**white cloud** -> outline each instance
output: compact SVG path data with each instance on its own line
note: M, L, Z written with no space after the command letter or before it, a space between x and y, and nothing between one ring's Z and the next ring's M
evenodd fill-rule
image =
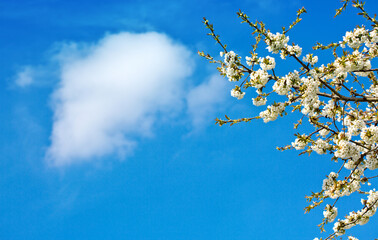
M116 34L109 34L99 41L94 43L82 43L56 44L53 49L55 53L45 66L26 66L18 74L15 81L18 86L25 87L32 84L42 86L41 81L58 77L59 81L52 95L51 103L54 114L52 126L51 143L46 152L46 158L52 166L65 166L77 163L93 161L107 155L116 153L121 159L131 153L141 138L153 136L154 128L163 123L167 124L171 121L178 123L177 127L186 127L190 133L198 132L213 122L218 110L222 109L229 94L229 90L226 86L227 81L218 76L214 75L195 87L188 81L194 69L193 55L185 46L174 41L166 35L153 32L140 34L123 32Z
M15 80L16 85L20 87L26 87L32 84L34 80L34 71L32 67L28 66L27 66L23 68L23 70L18 73Z
M187 97L187 101L188 107L187 112L191 119L194 131L202 130L204 126L208 123L214 123L214 120L217 110L221 109L225 103L225 99L229 96L229 90L226 85L227 81L223 78L218 75L212 75L209 80L192 89L189 93Z
M152 135L152 127L156 122L157 115L161 113L165 115L179 112L183 108L185 79L192 73L193 65L190 52L182 45L176 43L163 34L151 32L143 34L123 33L108 35L96 44L91 45L85 44L79 48L76 44L66 45L57 57L60 65L60 83L53 95L53 102L54 120L50 146L47 152L47 159L55 166L69 165L76 162L89 161L95 158L116 152L122 155L129 153L136 144L138 137Z

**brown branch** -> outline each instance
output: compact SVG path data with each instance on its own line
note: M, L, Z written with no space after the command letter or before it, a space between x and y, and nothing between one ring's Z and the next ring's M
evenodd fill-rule
M337 100L343 100L347 102L367 102L371 103L378 102L378 98L377 97L373 97L363 96L363 98L351 97L347 97L342 95L338 93L339 94L335 96L335 95L319 92L317 95L326 97L331 98Z

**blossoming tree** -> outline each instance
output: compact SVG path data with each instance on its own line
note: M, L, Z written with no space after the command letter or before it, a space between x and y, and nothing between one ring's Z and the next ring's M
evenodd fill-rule
M221 46L220 59L200 51L199 55L218 65L219 73L230 81L239 83L231 91L231 96L241 100L250 88L255 88L257 96L252 99L255 106L269 105L255 117L236 119L215 119L219 125L248 122L254 119L262 119L265 123L276 120L278 116L282 117L288 113L298 111L301 116L300 120L293 127L297 129L306 118L312 129L309 133L296 134L296 139L292 144L278 149L282 150L295 149L305 153L330 154L333 161L338 162L340 166L323 180L322 190L305 197L311 204L304 209L307 213L314 208L324 206L324 219L319 225L321 232L325 231L325 225L333 222L333 233L315 240L335 239L347 233L346 230L358 225L366 224L376 212L378 204L378 192L371 185L371 179L378 177L376 170L378 166L378 88L377 69L372 67L371 61L378 56L378 21L365 11L363 2L356 0L343 0L341 8L336 10L336 16L343 12L349 4L358 9L360 14L371 24L371 28L357 27L343 36L342 41L325 45L318 43L313 47L314 53L302 54L302 47L289 43L288 33L301 19L301 15L307 11L303 8L298 11L296 20L287 29L282 27L282 32L272 33L263 22L252 22L246 14L240 11L236 14L252 28L256 40L252 47L250 55L243 58L223 44L208 20L204 18L204 23L209 30L209 35ZM275 72L276 62L274 57L261 55L258 52L260 43L266 44L266 49L273 54L279 54L282 59L293 58L298 64L298 69L281 76ZM361 194L362 208L336 221L338 211L336 206L339 199L352 194ZM320 64L314 50L328 50L333 56L333 61L326 64ZM279 102L272 102L273 95L280 95L283 100ZM309 128L304 126L302 131L307 132ZM356 238L349 235L348 239L352 240Z

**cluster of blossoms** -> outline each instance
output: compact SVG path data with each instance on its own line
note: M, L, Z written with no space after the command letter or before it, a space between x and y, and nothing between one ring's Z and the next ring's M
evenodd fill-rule
M344 74L348 72L355 72L355 74L362 76L367 76L368 72L359 72L357 71L366 70L370 70L371 68L371 63L369 58L367 57L362 53L357 50L356 49L353 53L347 56L338 57L334 62L333 64L335 68L334 73L334 77L338 77L336 76L340 74Z
M297 57L300 57L302 53L302 48L300 46L296 45L292 46L287 46L287 50L289 54L294 55ZM284 59L287 57L281 52L281 58Z
M253 105L257 106L261 106L266 104L267 100L267 99L261 96L259 96L257 97L252 99L253 101Z
M378 97L378 85L371 85L371 87L367 90L372 96L377 97Z
M265 40L265 41L268 46L267 48L269 52L278 53L278 52L286 47L289 40L289 37L288 37L283 34L276 32L278 33L274 34L270 32L268 32L267 37Z
M290 91L292 87L299 87L301 80L299 77L299 73L295 70L296 71L292 72L289 73L285 76L281 78L277 79L277 80L272 87L275 92L280 95L287 95L289 91Z
M335 199L333 204L327 204L323 212L324 218L321 228L326 224L332 222L336 219L338 210L334 205L339 198L353 194L367 193L364 188L371 185L370 179L378 176L368 177L370 172L378 168L378 70L372 67L373 59L378 57L378 23L372 18L366 18L374 23L372 30L362 27L357 27L351 31L347 32L339 43L333 43L327 46L319 44L313 49L333 49L334 60L327 64L318 65L319 57L312 53L305 54L300 60L303 50L300 46L293 43L289 44L289 38L286 31L274 34L265 28L264 24L250 22L245 14L241 12L237 14L253 28L258 35L252 52L245 59L246 66L240 62L241 57L232 51L226 51L225 46L221 44L225 51L221 53L222 61L218 61L221 74L227 77L229 81L240 81L245 74L249 76L238 86L231 90L231 95L238 99L243 99L249 86L255 88L258 95L251 100L254 106L268 105L256 117L233 120L216 120L221 125L227 123L248 122L253 119L262 119L265 123L276 120L280 116L286 115L289 106L302 115L295 127L301 125L304 117L315 130L311 133L297 133L295 141L280 150L295 149L305 153L315 152L321 155L330 154L335 162L341 161L342 165L337 172L331 172L323 181L322 190L309 196L308 200L317 199L310 206L306 208L306 212L318 206L326 200ZM345 230L359 224L365 224L376 211L378 195L374 190L370 190L368 200L363 200L364 208L357 212L352 212L343 220L338 220L333 227L334 233L330 238L344 234ZM280 74L276 67L276 60L273 56L260 55L256 52L261 39L265 42L266 48L270 54L280 54L281 59L292 58L298 62L299 69ZM301 9L295 23L299 22L299 15L306 10ZM350 236L348 240L359 240ZM339 48L352 48L347 51ZM211 61L216 62L213 58L207 57ZM219 44L219 38L214 37Z
M271 70L275 68L276 62L275 64L275 59L272 57L268 56L264 58L259 58L260 65L261 69L267 71L267 70Z
M343 36L343 41L340 42L340 46L344 48L346 44L350 47L354 49L360 48L364 43L368 50L365 47L363 52L368 52L370 57L373 58L373 57L377 57L378 51L378 47L376 43L378 43L378 29L376 26L373 30L369 31L363 27L358 27L353 30L354 31L349 32L348 31L344 37Z
M370 145L374 144L378 142L378 127L373 125L372 126L363 128L363 129L360 135L361 135L361 139L366 143Z
M240 58L234 51L230 51L224 54L224 52L220 52L220 57L224 56L224 63L222 67L221 66L221 71L223 75L227 76L228 80L232 82L240 80L241 76L242 78L242 73L239 68L238 66L240 63Z
M352 236L348 236L348 240L360 240ZM316 238L312 239L315 240L320 240L322 239Z
M308 63L312 65L315 65L318 61L318 56L314 56L313 54L307 54L307 55L303 57L302 61Z
M248 66L252 66L254 64L259 62L259 59L257 54L252 54L252 55L251 57L247 56L246 57L246 62Z
M365 167L371 170L374 170L378 168L378 161L377 152L372 152L374 153L370 153L366 155L365 163Z
M350 141L351 136L350 135L343 132L341 132L336 136L335 136L333 140L336 145L336 152L334 153L335 157L337 157L343 159L349 159L353 161L357 161L360 157L360 151L362 150L358 145L353 142Z
M283 113L285 109L285 104L283 103L276 103L267 107L267 110L260 112L260 116L263 120L265 123L271 121L273 121L277 119L277 117Z
M348 236L348 240L358 240L358 239L352 236Z
M330 131L324 128L323 129L319 131L319 135L323 137L326 137L330 132Z
M256 87L254 88L259 89L265 86L267 83L269 79L269 75L267 71L260 69L259 70L252 72L250 76L250 82L251 86Z
M306 147L308 142L307 138L308 137L304 134L301 135L300 134L294 142L292 142L292 146L297 150L301 150L305 148Z
M357 116L358 117L353 116L353 112L350 112L344 119L343 125L344 124L348 129L348 134L350 134L352 136L356 136L360 134L362 130L366 128L366 126L365 121L361 119Z
M337 112L337 107L334 100L332 99L328 101L327 104L325 104L321 112L321 115L324 117L329 118L333 118L337 115L338 111Z
M350 212L348 216L346 216L346 219L342 220L338 220L334 225L333 229L335 233L336 236L340 236L344 234L345 234L345 230L357 225L362 225L366 224L369 220L371 216L372 216L376 213L378 205L378 192L374 190L369 190L369 195L367 200L363 199L362 198L361 202L364 206L364 208L355 212Z
M318 96L320 82L316 79L312 77L304 77L300 80L303 82L303 94L301 103L303 108L301 112L305 115L312 116L317 116L319 112L319 108L321 103Z
M363 27L359 28L357 28L350 32L348 31L343 38L343 44L347 44L350 48L356 49L358 48L364 43L369 40L368 37L368 31Z
M319 138L315 142L311 147L311 149L315 151L315 152L319 154L323 154L327 153L327 150L332 150L332 145L328 143L328 142L324 140Z
M235 86L235 88L231 90L231 96L237 98L239 100L243 98L245 94L245 92L242 92L239 86Z
M337 180L338 176L338 174L333 172L330 173L327 178L323 180L323 184L322 189L324 192L324 196L326 196L332 199L334 199L345 196L348 196L354 192L360 189L361 176L363 172L362 170L357 170L359 171L354 171L350 180Z
M326 218L328 222L332 222L334 221L336 217L338 212L337 213L337 208L332 206L328 204L327 204L324 211L323 210L323 214L324 218Z

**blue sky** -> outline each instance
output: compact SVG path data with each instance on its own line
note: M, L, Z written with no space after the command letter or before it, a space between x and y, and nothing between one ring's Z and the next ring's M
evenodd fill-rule
M322 178L339 167L325 156L298 157L295 151L280 153L274 147L288 144L294 140L292 122L299 117L294 115L266 124L261 121L227 127L214 126L214 119L226 114L233 118L256 115L260 111L251 104L252 91L240 102L228 95L233 85L218 76L214 66L197 56L197 51L202 50L217 56L220 50L207 35L201 19L206 16L230 48L241 54L247 54L251 43L250 29L235 16L240 8L253 19L263 20L274 33L294 19L296 10L304 6L308 12L297 28L290 33L290 40L302 46L305 54L311 52L311 46L318 41L325 43L340 40L344 33L357 25L366 24L352 9L334 20L334 10L341 5L338 1L265 0L215 1L162 1L44 0L17 1L1 0L0 5L0 155L0 239L152 239L311 239L320 235L317 226L322 220L322 208L305 215L303 209L306 205L304 195L320 189ZM349 232L360 239L371 239L378 236L377 219L372 218L370 223ZM359 199L353 197L340 203L340 217L352 209L360 209ZM368 1L365 8L372 13L378 8L378 2ZM283 73L296 68L289 62L277 70ZM318 53L326 63L328 56Z

